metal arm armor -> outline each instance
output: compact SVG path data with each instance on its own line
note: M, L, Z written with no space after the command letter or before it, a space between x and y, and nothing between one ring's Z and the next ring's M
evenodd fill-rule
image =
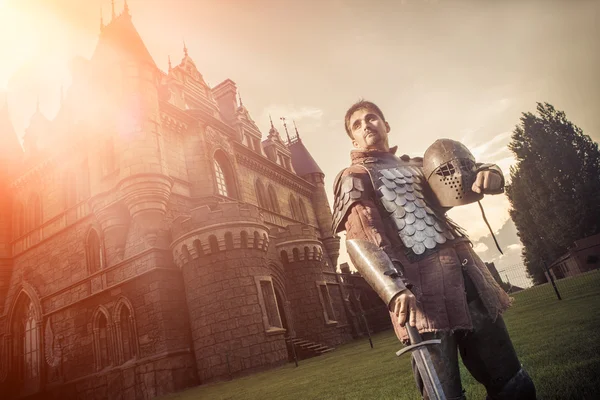
M370 180L367 175L363 176L357 173L351 172L344 174L347 170L342 170L336 177L334 184L334 202L332 220L332 229L334 234L344 230L344 225L348 212L353 204L369 198L367 191ZM369 183L364 183L367 178Z
M389 308L390 304L396 295L407 288L404 282L402 271L397 269L387 254L373 243L363 240L352 239L346 241L347 249L348 253L353 264L367 282L385 303Z

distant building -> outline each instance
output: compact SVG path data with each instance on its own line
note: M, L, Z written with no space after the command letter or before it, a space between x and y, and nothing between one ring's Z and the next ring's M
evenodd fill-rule
M548 267L554 279L561 279L567 277L573 276L599 268L600 268L600 234L597 234L575 241L569 251L560 257Z

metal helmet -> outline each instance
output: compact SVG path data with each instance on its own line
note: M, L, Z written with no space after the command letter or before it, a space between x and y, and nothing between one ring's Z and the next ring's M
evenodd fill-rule
M459 142L449 139L438 139L425 151L423 162L423 171L426 179L440 205L444 207L450 207L468 204L475 202L483 198L483 194L474 193L471 189L476 177L476 167L475 158L465 145Z

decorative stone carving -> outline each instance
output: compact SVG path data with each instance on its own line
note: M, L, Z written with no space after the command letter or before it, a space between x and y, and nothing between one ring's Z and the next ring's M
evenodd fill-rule
M55 368L59 366L62 360L62 349L60 345L61 336L55 337L53 332L50 318L47 319L46 324L44 335L45 347L45 359L49 366Z
M205 137L208 143L215 147L220 147L229 154L233 154L233 150L230 144L226 138L208 125L205 129Z

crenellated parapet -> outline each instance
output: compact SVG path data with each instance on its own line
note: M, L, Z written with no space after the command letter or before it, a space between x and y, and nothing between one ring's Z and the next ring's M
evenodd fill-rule
M323 249L321 241L318 239L319 235L317 230L313 227L302 224L296 225L290 225L286 228L280 228L275 232L272 233L275 238L277 251L282 258L282 261L289 263L300 261L323 261Z
M172 240L171 246L175 263L181 268L188 262L209 255L225 251L240 249L254 249L266 254L269 244L269 229L265 224L258 208L250 204L238 203L220 203L217 209L212 210L207 206L203 206L193 209L189 216L180 216L173 221L171 226Z

